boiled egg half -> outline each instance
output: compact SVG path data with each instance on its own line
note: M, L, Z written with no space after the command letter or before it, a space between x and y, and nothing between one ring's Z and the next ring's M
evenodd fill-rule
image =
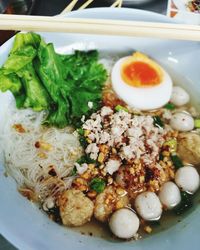
M115 64L112 70L112 85L114 90L119 97L131 107L136 108L142 110L150 110L159 108L166 104L170 99L172 92L172 80L168 73L157 63L144 54L139 52L135 52L132 56L125 57L118 60Z

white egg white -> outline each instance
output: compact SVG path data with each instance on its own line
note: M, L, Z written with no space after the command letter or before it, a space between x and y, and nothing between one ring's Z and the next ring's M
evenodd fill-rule
M120 59L119 59L114 66L112 70L112 74L111 76L113 89L119 97L131 107L133 107L142 110L150 110L159 108L163 106L168 102L169 102L172 92L172 86L173 86L171 77L169 75L162 67L160 67L163 73L163 79L161 83L159 85L150 87L137 87L131 86L124 82L121 76L121 68L123 64L129 57L125 57Z

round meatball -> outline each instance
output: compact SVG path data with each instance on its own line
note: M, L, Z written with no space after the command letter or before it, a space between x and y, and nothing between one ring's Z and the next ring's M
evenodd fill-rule
M159 194L159 198L161 202L164 206L164 207L168 209L172 209L173 208L179 204L181 200L181 196L180 191L176 184L170 181L168 182L167 182L162 186L160 191Z
M189 102L190 98L189 94L181 87L177 86L174 86L172 92L171 98L170 101L177 106L181 106L187 104Z
M63 224L69 226L79 226L83 225L88 222L91 218L93 214L94 206L93 202L82 193L81 191L73 189L71 189L62 193L58 200L58 205L60 210L60 214Z
M109 186L101 193L96 197L95 205L94 210L94 215L96 219L102 222L106 222L111 214L116 210L124 207L128 205L129 203L128 197L126 193L126 191L121 188L117 188L112 186Z
M191 193L195 193L199 187L200 183L200 179L199 175L197 171L194 167L190 166L185 166L183 167L178 169L177 173L176 171L175 180L176 184L184 191Z
M136 214L131 210L127 208L123 208L114 212L111 217L109 223L110 228L113 234L117 236L118 238L127 239L131 238L135 236L139 228L139 224L140 224L139 220Z
M171 119L170 122L170 126L174 129L179 131L186 132L190 131L194 129L194 121L193 117L189 114L184 112L178 112L174 114L173 114Z
M194 165L200 164L200 137L198 134L191 132L189 133L183 133L179 135L178 140L178 154L182 160L186 163Z
M135 207L138 213L144 220L151 221L160 219L162 212L162 206L158 197L154 192L143 192L136 197L135 202Z

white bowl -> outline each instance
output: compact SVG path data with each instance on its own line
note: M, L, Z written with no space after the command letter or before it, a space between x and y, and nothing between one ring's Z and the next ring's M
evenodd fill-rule
M24 198L17 192L15 183L10 177L6 178L4 175L4 169L1 164L0 169L0 233L10 241L13 245L22 250L28 250L32 249L37 250L64 250L69 249L78 250L82 249L93 250L152 250L173 250L178 249L185 250L190 248L193 250L199 249L200 243L200 239L199 235L200 229L200 225L199 221L200 215L200 209L197 209L192 212L178 224L167 230L137 242L132 241L128 242L117 242L95 237L85 236L73 231L69 228L62 227L51 221L33 204ZM87 35L42 33L46 40L54 43L57 49L64 52L68 49L67 45L74 43L78 46L92 42L101 52L112 54L127 54L137 49L146 53L155 58L167 67L172 69L180 73L186 77L190 83L188 88L194 90L194 95L198 96L200 92L200 73L199 69L200 61L200 48L199 43L161 40L143 38L111 37ZM169 18L156 14L143 11L128 9L123 9L103 8L101 9L90 9L71 13L67 16L82 17L136 20L170 22ZM7 56L13 40L12 39L0 48L0 64L2 64ZM1 107L3 100L0 100Z

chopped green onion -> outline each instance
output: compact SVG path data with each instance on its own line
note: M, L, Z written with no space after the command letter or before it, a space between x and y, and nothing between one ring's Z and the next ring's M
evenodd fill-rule
M77 162L79 164L88 163L86 164L91 164L96 163L96 161L90 158L89 155L85 154L87 155L80 156L82 157L78 159Z
M170 110L174 110L175 109L175 105L172 103L168 103L163 107L166 109Z
M80 145L84 148L86 148L88 144L88 143L85 137L84 136L80 136L79 139Z
M76 130L79 135L83 136L84 134L84 129L80 128Z
M192 201L193 195L189 194L190 193L184 192L182 190L181 195L181 201L174 209L174 211L176 215L180 215L187 211L189 209L193 206L193 202Z
M194 123L195 128L200 128L200 119L196 119L195 118Z
M177 151L177 140L175 139L171 139L167 141L164 143L164 146L168 146L171 153L173 153Z
M159 159L161 162L164 158L163 154L161 152L159 155Z
M77 170L75 166L74 167L71 172L71 176L75 176L77 174Z
M159 128L163 128L164 126L164 125L160 117L158 116L154 116L153 118L154 122L154 126L155 126Z
M98 193L104 192L103 191L105 188L106 184L104 180L100 178L95 178L91 180L90 185L89 183L90 188Z
M116 111L121 111L122 110L126 112L128 112L128 109L127 108L120 105L117 105L115 108Z
M171 159L175 168L175 169L179 169L179 168L183 167L183 165L182 161L176 154L172 154L171 157Z

